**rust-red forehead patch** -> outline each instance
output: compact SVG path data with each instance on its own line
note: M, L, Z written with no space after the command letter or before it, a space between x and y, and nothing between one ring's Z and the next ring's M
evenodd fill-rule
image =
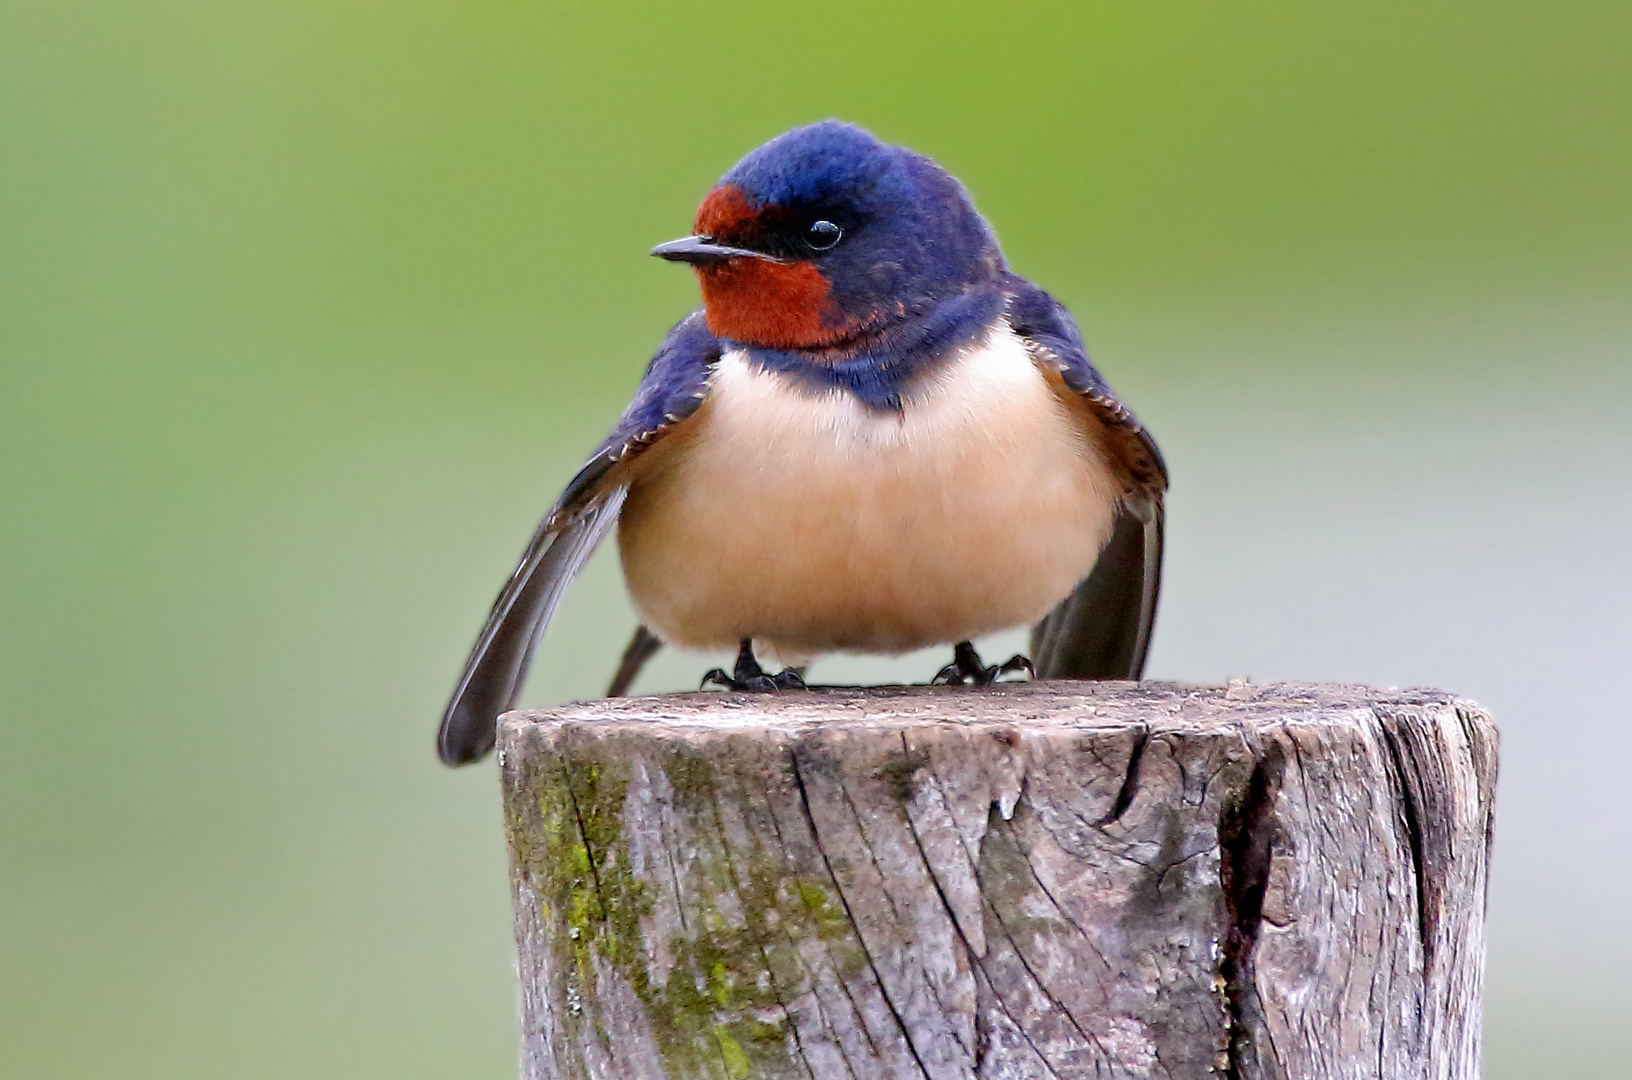
M754 220L758 213L743 190L733 184L722 184L714 189L704 200L699 208L694 225L694 232L699 235L706 235L718 237L733 235Z

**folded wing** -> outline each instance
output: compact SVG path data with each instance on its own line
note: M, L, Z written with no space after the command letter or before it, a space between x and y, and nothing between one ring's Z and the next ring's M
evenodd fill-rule
M1058 375L1063 391L1082 403L1125 489L1111 536L1091 572L1076 589L1032 630L1032 658L1039 678L1137 679L1142 673L1154 623L1161 573L1166 468L1156 443L1091 364L1072 316L1044 291L1018 278L1012 280L1009 314L1011 327L1025 340L1039 366Z

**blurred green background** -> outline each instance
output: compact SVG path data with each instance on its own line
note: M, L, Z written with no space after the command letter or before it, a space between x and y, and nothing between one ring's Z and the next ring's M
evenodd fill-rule
M451 773L434 761L432 728L470 639L536 518L618 412L665 328L696 302L690 275L644 252L687 229L696 201L735 158L789 126L836 114L936 157L967 183L1014 263L1072 305L1099 364L1161 438L1173 471L1169 574L1150 675L1213 682L1235 675L1445 685L1493 707L1505 731L1486 1023L1489 1077L1625 1075L1632 938L1624 772L1632 737L1614 682L1632 653L1632 118L1632 4L1595 2L948 5L597 5L433 0L0 0L0 1075L11 1077L512 1076L516 1053L504 862L492 765ZM633 620L606 552L564 605L527 696L538 703L598 693ZM817 678L922 679L935 662L824 661ZM712 658L668 656L642 686L688 688Z

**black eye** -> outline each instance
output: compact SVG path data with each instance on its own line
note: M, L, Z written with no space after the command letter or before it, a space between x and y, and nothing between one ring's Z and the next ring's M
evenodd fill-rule
M814 250L821 251L828 250L837 244L842 237L843 231L839 226L830 221L824 220L817 220L809 226L805 238L806 245Z

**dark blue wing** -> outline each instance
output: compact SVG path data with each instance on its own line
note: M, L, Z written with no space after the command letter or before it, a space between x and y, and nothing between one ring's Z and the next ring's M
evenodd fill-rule
M1032 659L1039 678L1137 679L1142 673L1153 627L1160 584L1166 468L1155 440L1118 398L1090 362L1072 316L1046 292L1018 278L1010 278L1009 324L1026 342L1038 364L1057 373L1067 390L1085 402L1102 431L1113 469L1124 483L1122 504L1109 539L1092 570L1073 592L1032 630Z
M622 467L695 412L708 393L708 378L722 350L698 311L674 327L651 362L633 400L610 435L579 470L535 532L513 574L497 598L468 659L442 720L437 746L443 761L453 766L483 757L494 746L496 718L514 704L535 648L565 589L615 523L626 493Z

